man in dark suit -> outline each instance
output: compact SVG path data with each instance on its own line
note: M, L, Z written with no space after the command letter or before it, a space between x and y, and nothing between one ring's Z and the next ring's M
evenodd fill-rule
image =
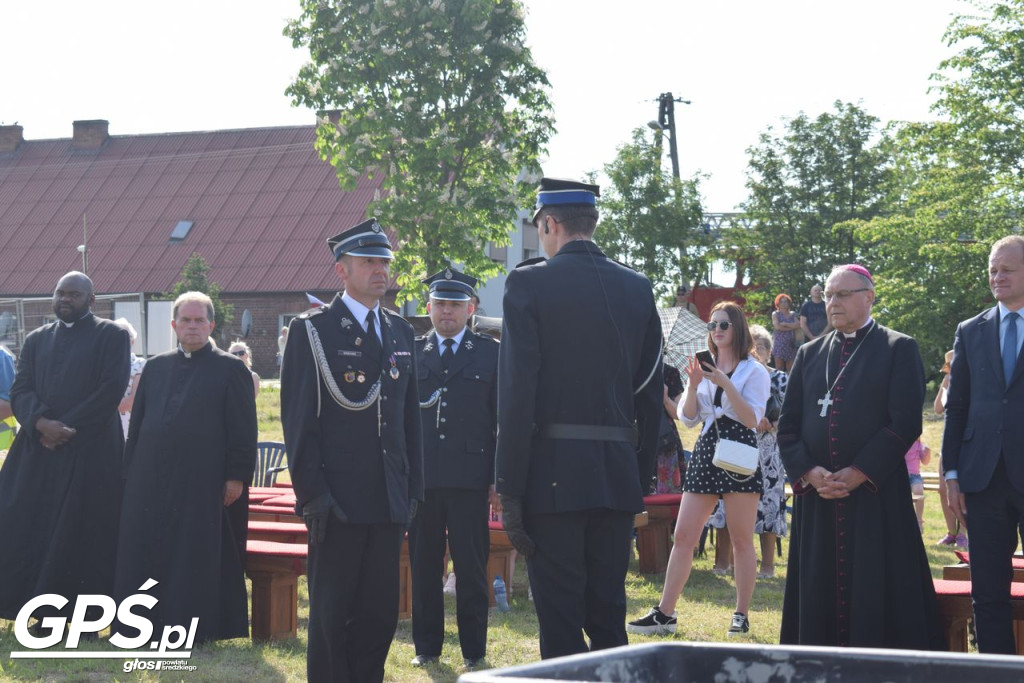
M633 517L643 509L643 492L653 473L662 407L661 327L649 279L606 257L591 239L597 224L597 186L545 178L541 184L534 220L541 244L551 260L530 259L508 274L503 305L503 331L499 359L499 424L496 466L505 527L514 546L526 556L539 623L541 656L547 658L627 644L625 578L629 560Z
M989 284L997 305L960 324L956 331L947 400L942 452L950 508L970 532L972 595L979 651L986 653L1015 654L1010 601L1011 557L1017 546L1017 526L1024 521L1024 362L1020 353L1024 330L1024 237L1013 234L994 243L989 256Z
M297 506L309 529L308 577L310 594L307 669L309 681L382 681L387 654L396 628L399 603L399 558L403 534L423 495L421 435L413 330L407 321L378 304L389 284L391 245L374 218L328 240L344 290L329 305L303 314L291 322L282 369L281 387L282 423Z
M414 667L439 660L444 636L444 605L441 573L446 540L452 556L457 582L457 621L460 644L467 670L479 668L485 655L488 612L487 560L489 549L488 505L492 494L496 430L498 342L469 330L467 324L474 311L475 279L449 267L423 281L430 288L427 309L435 330L416 340L421 419L423 429L425 498L408 532L412 572Z

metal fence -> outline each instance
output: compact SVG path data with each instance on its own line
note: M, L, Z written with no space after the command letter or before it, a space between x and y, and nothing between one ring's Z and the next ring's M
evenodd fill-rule
M52 297L0 299L0 342L18 356L28 333L57 319L52 309ZM137 355L148 355L148 346L163 346L162 343L151 344L147 328L147 305L143 294L139 293L97 295L92 310L97 316L110 319L127 318L139 333L133 349ZM162 339L152 341L161 343Z

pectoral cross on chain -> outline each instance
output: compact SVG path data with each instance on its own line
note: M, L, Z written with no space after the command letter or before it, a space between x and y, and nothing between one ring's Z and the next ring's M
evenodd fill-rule
M829 408L833 403L830 392L827 391L822 399L818 399L817 403L822 406L819 416L823 418L826 417Z

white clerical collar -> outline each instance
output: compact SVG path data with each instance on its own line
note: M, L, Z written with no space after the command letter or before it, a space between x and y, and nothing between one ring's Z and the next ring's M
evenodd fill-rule
M195 351L190 352L185 350L179 342L177 346L178 352L182 354L187 359L191 359L193 354L197 353L206 349L210 346L211 342L208 340L204 346L200 348Z
M66 322L62 320L57 319L61 326L67 329L71 329L78 321ZM84 315L79 318L79 320L84 320L89 314L90 316L91 311L87 311Z
M373 310L379 320L380 319L379 302L371 309L353 298L346 291L342 295L342 300L352 314L362 325L365 331L366 327L366 318L368 313Z
M841 333L845 339L855 338L860 331L865 329L872 325L873 321L874 323L873 317L869 316L865 324L852 333Z
M449 338L453 340L452 349L453 354L458 350L465 335L467 328L463 327L461 331L452 337L446 337L440 334L437 334L438 342L438 346L441 352L443 352L443 342Z

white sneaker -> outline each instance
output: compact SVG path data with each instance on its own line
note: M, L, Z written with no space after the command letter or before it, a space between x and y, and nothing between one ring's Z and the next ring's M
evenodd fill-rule
M641 618L627 623L626 630L629 633L648 635L670 635L676 632L677 621L675 613L671 615L665 615L657 605L650 610L648 614Z
M447 580L443 588L443 593L454 596L456 595L456 576L453 570L448 576Z

